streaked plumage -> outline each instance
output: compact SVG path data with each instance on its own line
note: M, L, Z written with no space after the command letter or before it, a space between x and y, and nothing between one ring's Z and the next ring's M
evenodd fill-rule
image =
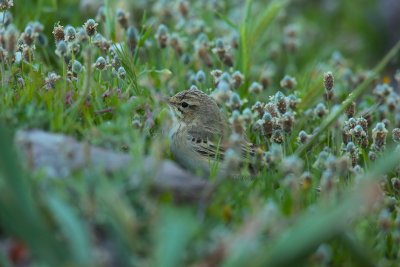
M228 143L228 139L231 132L225 118L214 100L206 94L197 89L190 89L181 92L170 98L168 102L173 113L173 126L170 132L170 142L171 150L176 160L185 167L193 171L199 171L205 176L209 175L211 166L212 168L217 162L219 173L226 173L226 167L224 164L224 156ZM244 160L248 159L254 152L248 142L243 138L239 143L240 148L234 148L241 151Z

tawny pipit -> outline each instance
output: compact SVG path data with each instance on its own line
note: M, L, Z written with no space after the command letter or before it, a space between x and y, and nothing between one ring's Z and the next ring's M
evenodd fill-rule
M185 167L193 171L200 171L202 175L207 176L210 174L210 169L217 163L218 173L226 173L227 166L223 164L224 154L227 145L230 132L228 125L225 118L214 100L206 94L197 89L190 89L181 92L168 99L168 103L173 113L173 125L170 134L170 142L171 150L176 160ZM238 150L248 150L244 142L238 145L242 147Z

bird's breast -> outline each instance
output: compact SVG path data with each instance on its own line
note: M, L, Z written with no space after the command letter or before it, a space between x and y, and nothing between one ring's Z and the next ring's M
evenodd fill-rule
M170 134L170 145L171 151L176 161L181 165L188 169L196 172L200 170L204 174L208 175L209 171L208 164L199 154L194 151L192 144L189 143L190 136L188 132L188 127L185 127L185 125L177 125L171 129Z

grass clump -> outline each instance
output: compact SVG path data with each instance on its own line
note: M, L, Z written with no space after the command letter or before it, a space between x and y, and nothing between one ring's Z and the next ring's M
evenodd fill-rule
M333 5L310 6L302 1L176 1L106 1L91 14L76 10L77 2L44 0L34 3L16 0L0 2L0 266L240 266L396 266L400 256L400 195L399 144L400 138L399 41L384 53L376 43L384 42L390 31L359 26L367 13L372 17L384 18L387 13L369 13L380 1L337 1ZM215 186L211 195L196 202L179 202L172 192L155 192L149 185L152 175L143 171L149 157L158 161L172 158L168 148L168 129L171 124L164 98L193 86L211 95L219 105L233 131L227 160L240 174L225 180L211 178L208 182ZM85 143L131 155L134 160L120 171L112 174L103 172L95 166L70 173L65 177L48 177L46 170L28 171L29 163L22 162L12 144L16 131L36 129L65 134ZM246 169L240 170L240 160L234 146L238 135L246 135L255 146L258 171L253 175ZM332 18L339 18L343 23L331 23ZM362 4L363 8L355 7L353 2Z

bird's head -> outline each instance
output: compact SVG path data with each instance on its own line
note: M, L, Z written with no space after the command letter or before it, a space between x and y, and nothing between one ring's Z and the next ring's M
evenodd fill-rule
M203 92L195 88L191 88L191 89L180 92L173 96L169 98L168 103L177 121L182 123L189 124L194 124L194 123L202 125L220 123L222 119L220 111L217 104L213 99Z

